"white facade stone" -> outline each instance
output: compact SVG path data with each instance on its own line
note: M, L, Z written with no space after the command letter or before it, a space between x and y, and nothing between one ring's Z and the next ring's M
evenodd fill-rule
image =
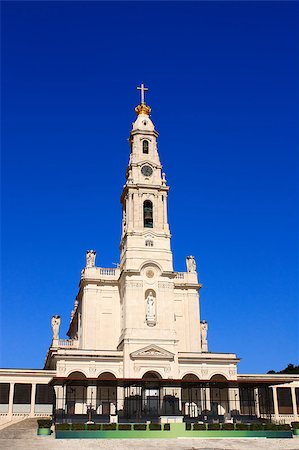
M157 145L158 134L149 115L150 108L142 103L136 107L137 117L132 126L129 139L131 153L126 172L126 180L121 197L122 211L122 227L120 247L120 262L116 268L103 268L95 266L96 250L88 250L86 254L86 267L82 270L78 294L75 301L68 333L69 339L60 339L59 334L60 316L52 316L52 340L46 359L44 371L29 373L25 371L0 371L0 382L11 384L7 409L4 415L12 417L14 384L23 380L32 384L31 401L26 414L31 416L36 413L34 406L35 387L37 383L49 383L53 377L64 379L77 372L90 379L96 379L107 372L118 379L141 379L149 370L157 373L160 378L178 380L194 374L201 381L209 381L215 376L222 376L231 381L240 381L237 372L238 359L234 353L214 353L209 351L207 334L208 324L200 316L200 284L198 280L195 258L191 255L186 258L187 272L176 272L173 267L170 227L168 222L167 205L169 190L159 157ZM58 405L65 392L63 386L55 386ZM208 410L211 406L210 387L204 393ZM275 419L279 418L277 398L274 394ZM292 391L293 410L297 409L295 387ZM229 394L239 399L238 388ZM178 398L181 406L180 388L177 388ZM88 393L92 396L92 387L88 386ZM243 381L252 377L244 374Z

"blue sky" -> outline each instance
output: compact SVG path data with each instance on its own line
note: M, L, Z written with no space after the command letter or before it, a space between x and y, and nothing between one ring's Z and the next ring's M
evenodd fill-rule
M2 2L2 310L1 367L41 367L51 339L50 319L54 313L62 316L61 337L65 336L87 248L97 249L97 266L108 267L119 260L121 210L119 201L129 155L128 137L138 98L136 87L142 81L150 88L147 98L152 108L152 118L160 134L159 151L170 188L169 214L175 270L185 270L185 255L195 254L201 283L201 317L209 322L209 350L219 352L236 352L241 359L239 372L247 373L281 369L289 363L298 363L298 159L298 2Z

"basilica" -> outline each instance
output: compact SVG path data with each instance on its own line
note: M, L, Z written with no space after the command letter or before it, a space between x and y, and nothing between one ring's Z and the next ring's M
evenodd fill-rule
M26 417L52 415L56 422L73 421L117 422L154 420L163 422L206 421L267 420L289 422L299 417L299 376L277 375L238 374L238 357L233 353L214 353L208 344L208 323L200 315L200 289L195 258L191 255L186 256L186 271L178 272L174 270L171 246L171 237L167 211L169 187L161 164L157 145L158 135L151 117L151 109L145 101L146 87L142 84L139 88L141 100L135 109L136 117L129 135L130 153L126 172L126 181L121 194L122 215L120 219L122 223L119 264L114 268L97 267L96 262L96 251L91 249L86 252L86 263L81 273L78 293L74 302L67 340L59 336L60 316L53 314L51 344L46 356L44 370L0 369L0 416L2 420L13 420L17 415Z

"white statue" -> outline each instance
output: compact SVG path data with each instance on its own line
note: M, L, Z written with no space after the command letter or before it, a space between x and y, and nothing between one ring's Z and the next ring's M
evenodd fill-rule
M187 270L187 271L192 273L196 272L196 265L195 258L191 255L192 256L187 256L186 260Z
M122 218L123 229L125 229L126 225L126 212L127 211L123 210L123 220Z
M165 187L167 180L166 179L166 175L164 171L162 174L162 185L164 185Z
M200 326L201 331L201 335L202 351L204 352L208 352L207 331L208 333L208 323L205 321L201 321Z
M95 267L95 265L96 251L92 250L88 250L87 252L86 250L86 268Z
M51 324L52 328L52 339L55 340L59 339L59 330L61 319L60 321L60 316L56 315L52 316Z
M150 291L147 298L146 302L146 319L147 323L155 323L156 319L155 306L155 298L152 291Z

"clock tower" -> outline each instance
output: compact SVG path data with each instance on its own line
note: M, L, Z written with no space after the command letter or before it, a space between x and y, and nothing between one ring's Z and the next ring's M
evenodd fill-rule
M151 108L144 102L144 91L148 89L142 84L139 88L141 92L141 101L135 109L137 117L133 123L129 138L130 148L130 157L126 173L126 181L121 198L122 208L122 226L120 266L122 270L137 270L144 261L154 259L161 267L162 271L173 271L172 258L170 247L170 234L167 216L167 198L169 188L166 184L165 173L162 172L162 167L157 148L158 133L150 117Z
M141 92L141 100L135 109L137 116L133 123L129 138L130 156L126 172L126 180L121 197L122 211L122 229L120 249L120 277L119 282L121 331L118 348L124 352L124 377L134 376L137 359L144 357L144 352L149 355L159 353L161 367L168 367L170 377L179 377L177 361L179 350L184 348L188 351L201 351L200 335L199 298L198 292L200 288L197 277L196 269L178 279L177 273L173 271L173 263L170 245L170 233L167 215L167 202L169 190L159 157L157 146L158 133L150 117L151 109L145 102L143 93L146 89L143 84L138 88ZM185 313L190 317L187 322L188 332L185 331L182 320Z

